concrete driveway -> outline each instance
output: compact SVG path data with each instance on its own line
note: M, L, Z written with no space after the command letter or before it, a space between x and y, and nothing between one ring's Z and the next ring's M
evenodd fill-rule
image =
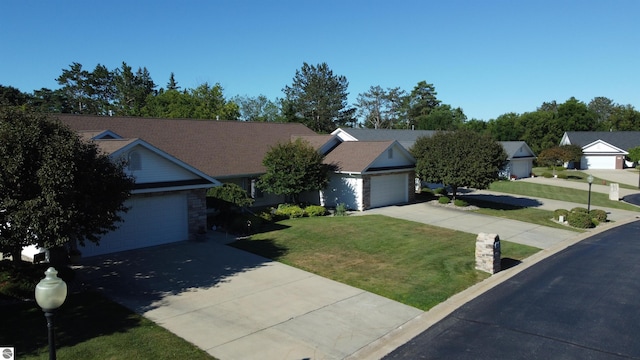
M207 242L185 242L85 259L81 270L77 271L80 280L127 307L148 318L220 359L343 359L390 333L424 312L417 309L350 286L346 285L224 245L225 234L213 233Z

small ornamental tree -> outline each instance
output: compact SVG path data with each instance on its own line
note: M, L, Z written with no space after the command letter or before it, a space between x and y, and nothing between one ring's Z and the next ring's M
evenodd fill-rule
M467 186L479 189L487 188L492 182L498 179L500 168L506 163L507 155L501 145L489 137L467 130L459 130L451 132L437 132L432 136L419 138L411 149L411 152L417 161L416 168L416 173L422 180L434 183L442 183L452 188L453 200L455 200L458 188Z
M83 141L76 133L59 123L51 121L44 116L12 108L0 108L0 252L12 254L14 261L19 261L22 247L30 245L53 249L75 240L82 246L86 240L97 243L102 235L117 228L116 223L122 220L121 214L128 209L122 204L128 198L134 181L123 172L123 164L113 162L108 155L101 153L95 144Z
M319 153L307 142L301 139L295 141L286 143L281 143L272 147L265 156L263 163L267 170L265 174L261 176L256 185L265 192L281 195L285 195L292 202L297 203L299 195L303 192L308 191L318 191L324 188L328 184L329 166L323 163L324 156Z

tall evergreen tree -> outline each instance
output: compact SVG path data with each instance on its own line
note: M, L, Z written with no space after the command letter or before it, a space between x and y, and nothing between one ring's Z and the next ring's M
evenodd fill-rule
M340 126L353 122L355 109L348 107L347 101L348 91L347 93L348 83L346 77L332 74L334 73L325 62L316 66L310 65L305 62L301 69L297 70L291 86L286 86L283 90L289 103L296 116L287 120L296 121L301 118L303 123L316 132L325 133L331 132Z

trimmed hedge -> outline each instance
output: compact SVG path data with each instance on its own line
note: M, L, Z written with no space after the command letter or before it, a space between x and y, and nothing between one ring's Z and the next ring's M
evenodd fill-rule
M575 212L584 213L588 214L590 212L586 209L588 208L576 207L572 209L571 208L571 212Z
M307 216L312 217L320 216L324 216L327 212L325 207L317 205L310 205L305 208L304 211Z
M584 212L572 212L568 214L567 220L569 225L577 228L581 228L585 229L588 228L592 228L595 226L590 215Z
M602 222L606 222L607 220L607 215L606 211L598 209L593 209L595 210L591 210L589 213L592 219L594 219L601 223Z
M437 195L446 195L446 193L447 193L445 188L437 188L433 190L433 193Z
M448 204L450 202L450 198L446 196L441 196L440 198L439 196L438 202L441 204Z
M304 216L304 211L301 207L297 205L287 204L280 204L276 210L275 213L276 216L281 216L292 219L293 218L299 218Z
M558 209L554 210L554 218L557 222L558 221L560 216L563 216L565 220L567 219L569 212L568 210L564 209Z
M461 199L455 199L454 201L454 205L460 207L464 207L468 206L468 203L465 201Z
M552 178L553 176L553 174L548 172L543 172L542 175L542 177L547 178Z

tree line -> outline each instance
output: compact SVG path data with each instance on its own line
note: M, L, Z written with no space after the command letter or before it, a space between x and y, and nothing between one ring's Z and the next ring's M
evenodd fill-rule
M348 82L345 76L335 74L326 63L312 65L305 63L296 71L291 84L283 87L283 98L269 99L263 95L226 97L220 84L203 83L193 88L181 89L172 72L165 86L159 88L145 67L139 67L136 71L124 61L120 67L112 70L99 63L93 70L86 70L80 63L73 63L55 79L61 87L54 90L43 88L32 93L24 93L13 87L0 85L0 104L30 107L42 113L67 113L104 115L233 120L275 122L299 122L320 133L328 133L341 126L389 129L449 130L467 129L488 135L498 141L525 140L535 152L557 145L565 131L621 131L640 130L640 112L630 105L621 105L605 97L595 97L587 104L573 97L560 104L554 101L544 103L534 111L522 113L507 113L491 120L468 119L461 108L446 104L437 98L436 86L421 80L409 91L396 87L383 88L379 85L371 86L366 92L358 94L354 105L348 103Z

